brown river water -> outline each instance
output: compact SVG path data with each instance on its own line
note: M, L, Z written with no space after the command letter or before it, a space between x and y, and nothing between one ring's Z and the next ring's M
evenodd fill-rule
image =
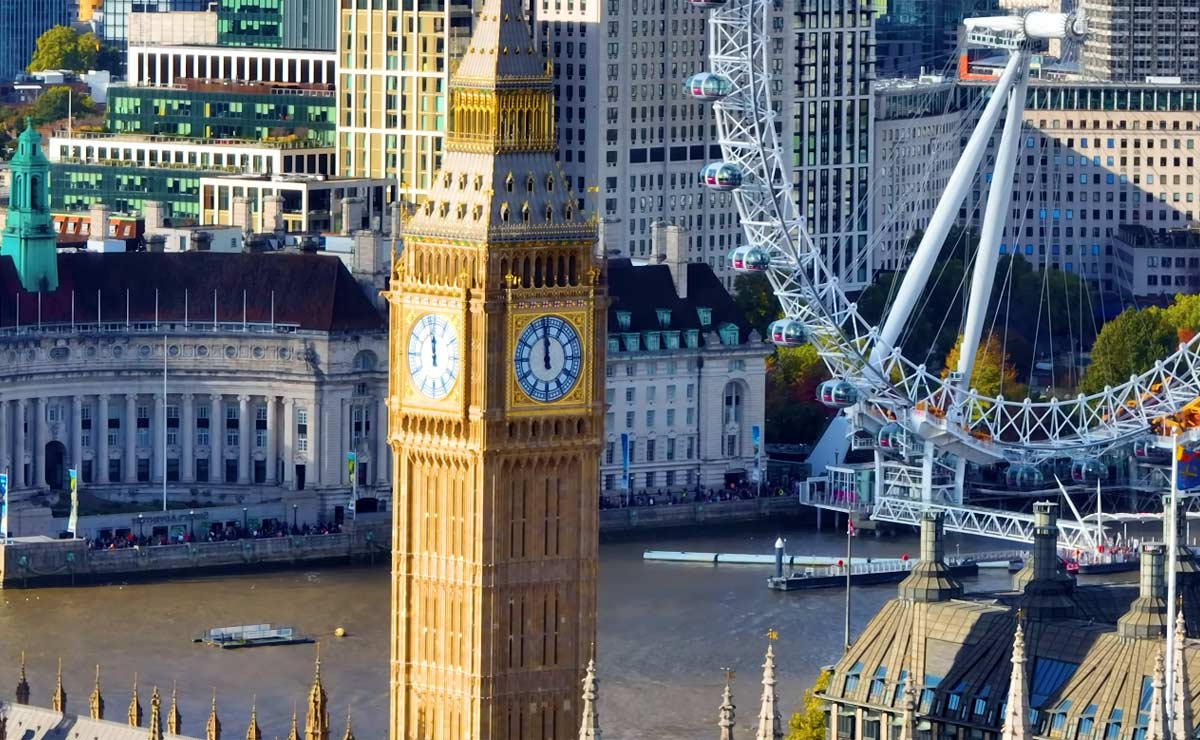
M386 738L389 574L382 566L328 568L87 587L0 592L0 692L8 700L16 680L18 652L26 650L34 704L49 706L57 657L62 656L69 711L85 712L95 664L101 663L108 717L124 718L134 672L138 671L144 708L152 686L160 686L166 708L172 684L177 683L185 733L202 737L212 686L217 688L225 736L241 737L255 696L264 738L286 735L294 703L303 717L306 692L312 676L313 647L304 645L224 651L193 644L189 638L211 627L269 622L291 626L322 641L323 675L338 729L348 707L353 709L355 734L364 740ZM783 710L792 711L821 666L837 660L842 640L844 590L775 593L764 586L771 568L647 563L640 558L644 549L770 553L778 533L788 538L788 552L833 555L845 552L844 535L797 526L781 532L772 524L697 532L649 535L601 546L598 656L601 724L608 740L656 738L682 740L715 735L723 667L734 668L739 737L753 737L766 631L777 629L778 689ZM855 588L852 601L852 626L856 632L895 590L894 585ZM882 539L856 537L855 555L884 557L917 552L916 536ZM992 590L1008 584L1005 571L986 571L965 583L967 590ZM1005 543L949 538L947 553L1001 549ZM331 636L338 625L347 630L344 639Z

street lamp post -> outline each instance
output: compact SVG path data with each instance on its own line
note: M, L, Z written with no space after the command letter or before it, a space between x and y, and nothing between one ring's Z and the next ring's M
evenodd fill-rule
M243 515L243 530L244 532L248 530L248 515L247 517L248 507L242 507Z
M297 519L298 513L298 507L297 503L292 505L293 511L293 529L294 531L298 529Z
M139 541L143 538L143 514L139 513L138 516Z
M195 540L194 529L194 510L189 510L189 532L190 540L193 541Z

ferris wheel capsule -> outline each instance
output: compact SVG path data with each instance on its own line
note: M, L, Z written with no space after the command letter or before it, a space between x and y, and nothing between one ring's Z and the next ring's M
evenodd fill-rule
M1133 452L1134 456L1142 460L1158 462L1169 460L1170 456L1170 451L1158 446L1153 438L1145 437L1135 441L1133 447Z
M735 164L723 162L717 162L706 165L700 172L701 183L714 190L725 192L734 190L741 186L743 181L743 173L741 167Z
M769 325L769 334L773 343L782 346L798 346L805 342L806 336L803 324L797 320L789 319L781 319L773 322Z
M1045 476L1041 469L1034 465L1017 463L1009 466L1005 473L1005 482L1009 488L1021 490L1033 490L1043 487Z
M731 80L723 75L705 72L690 76L684 84L684 90L694 98L703 101L714 101L723 98L731 93L733 88Z
M1071 476L1073 481L1077 483L1094 483L1108 479L1108 468L1100 459L1093 457L1084 457L1073 460L1071 468Z
M878 434L878 444L881 449L898 452L902 451L909 443L909 439L907 430L897 422L890 422L882 427Z
M846 408L855 404L858 400L858 391L850 382L842 380L830 380L819 384L817 392L818 400L826 406L834 408Z
M745 250L742 270L753 272L761 272L765 271L769 268L771 260L769 253L761 247L757 246L750 246Z

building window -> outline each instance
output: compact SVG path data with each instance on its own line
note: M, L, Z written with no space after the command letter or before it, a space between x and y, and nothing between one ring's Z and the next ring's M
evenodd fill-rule
M138 482L150 482L150 465L151 461L147 458L141 458L137 460L137 478Z
M695 450L695 437L688 437L686 447L686 459L690 460L693 459Z
M238 461L234 459L225 460L224 482L229 483L236 483L238 478Z
M648 488L654 487L656 484L656 474L653 470L645 473L645 486Z
M121 461L120 459L110 459L108 462L108 482L112 483L121 481L122 474Z
M264 404L256 407L255 414L255 447L264 449L267 445L267 408Z
M646 410L646 426L649 428L653 428L655 425L655 410Z
M180 423L178 406L167 406L166 410L167 442L168 445L175 445L179 444L179 425Z
M676 418L676 409L668 409L666 412L666 424L669 429L675 426Z
M615 448L615 443L610 441L606 444L605 451L605 464L614 464Z
M631 387L627 387L625 390L625 399L626 403L634 403L636 397L635 388Z
M297 434L296 447L297 451L304 452L308 451L308 433L307 412L307 408L298 408L296 411L297 427Z
M353 406L352 412L351 446L356 449L369 430L369 408L362 406Z
M208 458L199 458L195 460L195 477L197 482L209 482L209 462ZM207 431L205 433L207 436Z
M180 462L178 458L167 458L166 463L166 474L168 482L178 482L180 479Z
M736 383L730 383L726 385L724 393L724 407L723 420L725 424L740 424L742 420L742 394L740 385Z
M62 417L62 408L60 404L46 404L46 421L52 423L61 421Z
M615 478L614 474L606 474L604 477L604 486L605 490L614 490Z
M138 406L136 409L136 442L137 446L145 448L150 446L150 429L149 406Z
M676 452L676 440L672 438L667 439L666 452L666 458L669 462L675 460Z
M734 457L738 456L738 434L728 434L725 438L725 451L724 453L726 457Z
M648 439L646 442L646 462L654 462L656 455L656 439Z
M201 405L196 408L196 441L199 446L208 446L210 443L210 430L209 407L206 405Z

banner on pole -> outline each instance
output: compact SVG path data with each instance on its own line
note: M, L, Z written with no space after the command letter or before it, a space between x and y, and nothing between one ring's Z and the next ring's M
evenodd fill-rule
M71 498L71 507L67 530L74 537L76 537L77 531L78 509L77 470L73 468L68 470Z
M622 473L621 480L619 484L620 490L629 490L629 436L627 432L620 435L621 445Z
M7 541L8 537L8 504L7 500L9 475L5 473L0 473L0 541Z
M1177 469L1178 473L1176 484L1177 490L1189 490L1200 486L1200 451L1186 450L1181 446L1177 446L1176 451L1178 463Z
M356 464L356 452L346 452L346 458L347 470L352 482L354 479Z

